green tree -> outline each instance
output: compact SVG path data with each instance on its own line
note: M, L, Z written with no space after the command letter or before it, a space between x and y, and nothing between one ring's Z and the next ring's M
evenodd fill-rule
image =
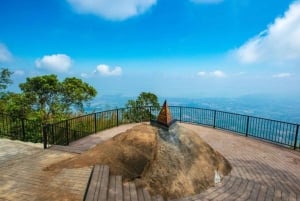
M158 97L154 94L150 92L142 92L137 98L136 100L128 100L128 101L125 106L129 109L128 110L124 115L125 119L135 122L139 122L151 119L155 116L150 112L161 109L158 101Z
M65 105L65 107L67 110L67 112L71 112L69 110L72 108L78 109L79 111L83 112L84 108L84 103L88 102L90 100L97 95L97 91L92 87L80 79L73 77L71 78L66 78L62 83L62 101Z
M29 114L33 113L29 103L30 101L26 98L24 94L21 94L9 92L2 97L1 102L2 100L4 104L5 103L2 109L4 112L14 118L29 118Z
M49 120L54 110L53 108L54 108L57 102L59 102L59 96L60 84L58 79L56 75L43 75L45 76L40 76L29 78L27 78L25 83L21 83L19 86L20 88L23 92L28 100L31 100L31 105L33 109L39 113L38 117L39 116L43 122Z
M4 91L7 89L8 85L12 84L11 75L14 73L5 68L1 68L0 73L0 111L5 114L7 105L6 103L7 99L7 96L8 92Z
M36 113L43 123L49 122L55 120L59 120L68 117L72 111L74 111L77 109L83 110L84 103L90 100L95 97L97 93L95 89L91 86L77 78L66 78L62 83L58 80L57 76L52 74L53 75L36 76L38 77L27 78L25 83L22 83L19 85L27 100L29 100L31 107Z
M0 91L2 94L4 90L7 89L8 85L13 83L11 77L11 75L14 73L8 70L10 69L5 68L1 68L0 75Z

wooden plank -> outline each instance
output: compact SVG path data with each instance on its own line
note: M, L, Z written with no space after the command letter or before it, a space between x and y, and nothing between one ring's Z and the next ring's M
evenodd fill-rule
M95 167L94 165L93 171L91 177L90 183L88 189L87 195L85 200L88 201L93 201L94 199L97 188L98 180L101 167L100 165L96 165Z
M123 185L123 189L124 201L130 201L130 190L129 183L124 183Z
M123 197L122 182L122 176L116 176L116 196L115 201L123 201Z
M144 199L143 190L141 188L137 189L137 191L138 201L146 201Z
M98 201L107 201L108 186L109 180L109 167L105 165L104 167L103 165L103 168L101 180L100 190L98 198Z
M108 197L108 201L115 201L116 195L116 176L112 176L111 174L109 181Z
M101 185L102 175L103 175L104 167L103 165L100 165L98 177L94 179L97 179L97 184L95 188L95 191L94 200L97 201L99 197Z
M133 201L138 201L137 192L136 191L136 187L134 183L132 182L129 183L130 189L130 200Z
M144 187L143 190L144 200L147 201L151 201L151 196L149 192L148 193L148 189L147 191Z

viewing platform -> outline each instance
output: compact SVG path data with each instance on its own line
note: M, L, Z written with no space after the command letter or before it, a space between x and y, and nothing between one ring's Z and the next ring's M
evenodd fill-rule
M216 185L197 195L179 199L178 200L281 200L300 201L300 152L253 138L248 138L225 131L197 125L181 123L179 124L190 129L197 133L200 137L229 160L232 166L232 171L221 183ZM53 162L65 159L79 154L100 143L138 124L128 124L105 130L70 143L69 146L53 146L49 149L43 149L41 144L39 147L16 141L0 139L0 200L23 200L83 200L92 170L92 167L69 169L64 169L60 172L50 172L43 169ZM144 201L145 197L141 198L141 190L137 190L136 195L133 188L133 197L128 198L128 184L126 188L119 185L118 190L116 190L112 200L125 200ZM107 181L106 191L102 191L108 201L108 195L112 193L109 191L110 181ZM152 200L161 200L161 197L153 195Z

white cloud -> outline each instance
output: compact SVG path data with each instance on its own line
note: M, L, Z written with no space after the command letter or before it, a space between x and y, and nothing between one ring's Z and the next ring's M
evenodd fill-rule
M14 75L21 76L25 75L25 72L22 70L15 70L14 73Z
M104 76L120 76L122 73L122 68L118 66L117 66L113 69L109 69L111 68L107 65L105 64L101 64L97 66L96 71L97 72Z
M206 74L206 72L202 71L201 71L196 74L199 76L205 76Z
M6 62L11 60L12 59L12 55L5 45L0 43L0 62Z
M278 73L280 74L275 74L271 77L278 78L285 78L290 77L293 75L290 73Z
M67 0L76 11L80 13L89 13L106 18L106 19L115 20L123 20L143 13L147 10L152 6L155 5L157 0Z
M203 77L208 76L210 77L223 78L228 76L222 71L220 70L214 70L216 71L209 72L201 71L197 73L198 76Z
M81 73L81 77L86 78L91 77L86 73Z
M219 70L217 70L210 73L210 75L212 75L214 77L221 78L226 77L226 74L223 72Z
M264 31L259 34L234 51L234 55L237 56L238 60L243 63L249 63L264 62L280 64L287 63L287 62L296 64L300 64L300 42L299 38L300 34L300 1L297 1L291 4L289 8L285 13L283 17L279 17L273 22L275 23L269 25L267 30Z
M72 62L71 58L67 55L63 54L55 54L51 55L46 55L41 58L42 59L37 59L35 62L37 68L47 69L48 70L58 72L66 72L71 68Z
M217 4L223 2L223 0L191 0L191 2L202 4Z
M246 74L246 72L239 72L233 75L237 76L241 76Z

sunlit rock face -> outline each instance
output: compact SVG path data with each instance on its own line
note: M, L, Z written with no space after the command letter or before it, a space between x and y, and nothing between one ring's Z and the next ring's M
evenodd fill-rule
M165 199L170 198L178 198L193 195L201 192L221 181L222 177L230 172L231 167L228 161L219 153L215 151L195 133L181 126L173 120L167 102L165 101L156 121L152 121L150 124L157 128L156 141L153 153L153 157L145 168L141 177L142 178L136 181L141 185L147 186L150 191L154 194L158 193L164 196Z

